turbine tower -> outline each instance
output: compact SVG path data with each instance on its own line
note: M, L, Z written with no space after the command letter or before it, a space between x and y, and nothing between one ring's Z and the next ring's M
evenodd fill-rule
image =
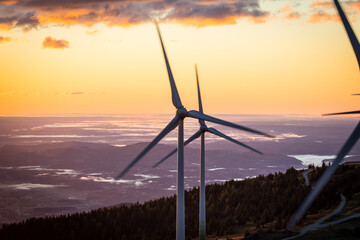
M309 194L302 203L297 212L293 215L288 224L287 228L292 230L301 219L310 207L316 198L320 193L335 172L341 162L350 151L356 143L360 137L360 122L359 122L348 139L339 152L336 157L331 166L328 167ZM356 36L353 31L349 22L338 1L339 0L334 0L335 5L337 9L350 41L356 56L358 64L360 68L360 45ZM348 112L342 112L338 113L324 114L324 116L337 115L358 114L360 111L352 111Z
M170 83L173 104L177 110L175 116L164 129L160 132L158 136L154 138L140 154L114 179L123 178L126 173L147 153L164 137L178 126L177 171L177 197L176 240L185 240L185 217L184 194L184 118L189 117L201 120L206 120L215 123L258 134L269 137L273 136L258 131L235 124L216 118L204 114L197 111L187 111L182 104L176 86L165 49L158 24L156 24L158 34L160 41Z
M200 156L200 195L199 208L200 208L199 215L199 240L206 240L206 205L205 200L206 202L205 187L205 133L209 132L215 135L226 139L232 142L242 146L251 150L257 153L262 154L261 152L253 148L230 137L224 134L213 128L208 128L206 125L204 120L199 119L200 129L186 141L185 140L184 146L185 146L197 138L201 137ZM198 96L199 112L203 113L202 101L201 98L199 82L197 66L195 64L195 69L196 75ZM175 149L153 166L153 168L158 166L171 156L176 153L177 149Z

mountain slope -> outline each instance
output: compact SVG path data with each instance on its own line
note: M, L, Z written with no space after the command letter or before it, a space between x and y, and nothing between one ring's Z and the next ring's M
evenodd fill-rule
M302 174L294 169L290 169L283 173L270 174L266 177L262 176L242 181L229 181L223 184L213 184L207 186L207 230L209 237L214 236L218 237L225 236L244 236L244 233L265 230L269 227L281 232L289 218L309 191L311 186L306 186ZM44 239L175 239L175 197L173 196L130 206L123 205L116 207L99 209L86 213L79 213L64 216L32 219L16 224L4 225L0 233L1 239L21 239L25 238ZM338 192L342 193L350 199L360 193L360 169L355 165L342 165L336 174L319 197L310 211L310 215L301 223L306 225L313 214L320 217L338 205L340 198ZM186 235L188 239L198 237L198 189L195 188L186 192ZM313 184L325 169L323 168L317 168L308 176ZM275 233L269 233L274 240ZM255 239L262 239L258 233Z

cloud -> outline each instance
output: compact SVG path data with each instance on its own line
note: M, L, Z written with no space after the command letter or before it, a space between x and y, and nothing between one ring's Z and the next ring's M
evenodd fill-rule
M4 26L9 28L18 27L28 30L39 26L60 25L83 25L90 26L101 23L111 26L126 26L151 22L155 20L198 26L199 27L220 24L234 24L241 19L245 19L255 22L264 22L270 14L260 7L260 0L156 0L131 1L111 0L84 0L80 1L70 0L24 0L12 1L8 0L5 2L0 0L0 15L4 23Z
M280 8L280 13L282 13L284 18L288 20L299 19L300 17L300 16L299 12L292 9L290 7L288 3L286 3L286 4L281 10Z
M337 14L330 14L324 11L321 10L314 13L310 16L309 23L320 23L330 21L339 21L339 18Z
M268 12L260 10L259 2L255 1L244 0L242 1L231 1L227 2L219 1L213 1L200 3L180 1L175 4L168 14L164 16L164 20L176 21L180 21L182 23L194 25L200 27L208 25L227 24L235 24L237 20L242 18L246 18L254 22L263 22L269 16Z
M75 91L57 92L41 92L35 91L31 92L21 91L23 90L19 91L5 91L1 92L0 90L0 96L53 96L51 95L57 96L61 96L65 95L69 96L76 95L103 95L107 93L103 92L95 92L79 91Z
M93 30L88 29L86 32L86 34L91 35L93 35L99 32L98 31L97 29L93 29Z
M351 7L356 8L358 13L360 13L360 0L355 1L349 2L346 4Z
M49 36L45 38L42 44L43 48L61 49L68 48L69 46L69 42L65 40L58 40Z
M334 4L330 1L324 1L316 0L310 4L310 7L321 7L330 8L334 8Z
M314 0L310 5L311 10L312 8L312 13L308 22L311 23L319 23L331 21L340 21L340 19L337 12L334 4L333 1L328 1ZM343 7L346 14L350 21L355 21L358 19L358 15L360 12L360 0L357 0L353 1L345 1L341 2L342 7Z
M21 27L24 31L28 31L34 28L37 28L38 24L39 26L39 21L35 15L35 12L29 12L22 16L18 17L18 18L15 24L16 27Z
M5 4L7 5L16 3L18 0L0 0L0 3Z
M75 91L77 92L73 92L70 94L75 95L81 95L86 93L79 91Z
M0 36L0 44L3 43L11 41L12 39L13 38L9 37Z
M29 30L36 29L39 25L39 21L35 13L36 12L28 12L26 13L19 13L16 15L7 16L3 17L0 17L0 29L11 29L16 27L21 29L26 32L27 31L31 31ZM2 12L1 10L0 15L4 15L5 14L1 14Z

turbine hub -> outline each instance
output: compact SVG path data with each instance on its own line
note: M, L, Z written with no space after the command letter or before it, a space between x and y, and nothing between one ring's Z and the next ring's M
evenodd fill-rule
M182 107L182 108L177 109L176 114L182 119L184 119L187 115L188 112L187 112L186 108Z
M206 125L205 124L201 124L200 126L200 130L203 132L207 130L208 129Z

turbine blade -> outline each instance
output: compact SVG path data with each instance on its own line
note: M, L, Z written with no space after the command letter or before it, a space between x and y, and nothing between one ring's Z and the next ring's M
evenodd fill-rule
M178 109L182 107L183 107L174 79L171 69L166 52L163 42L161 34L159 27L157 23L155 23L158 34L160 40L166 66L170 83L172 95L172 101L174 106Z
M147 147L127 166L115 179L117 179L117 180L123 177L139 160L155 146L155 145L178 125L180 118L176 115L170 122L160 133L153 141L149 143Z
M343 24L345 28L350 41L357 59L359 67L360 69L360 45L356 36L352 29L352 28L341 6L338 1L339 0L334 0L335 5L337 9Z
M177 148L176 148L162 159L154 165L153 164L153 168L155 168L165 161L166 160L171 156L177 152ZM201 131L200 130L198 131L186 141L184 142L184 146L185 146L191 142L196 139L201 135Z
M360 93L356 93L351 95L355 96L359 96L360 94Z
M261 155L263 155L263 153L249 146L234 139L228 136L213 128L208 128L208 131L212 133L213 133L213 134L226 139L232 142L242 146Z
M310 207L316 198L330 179L335 172L338 167L340 163L344 158L350 151L360 137L360 121L339 152L336 158L333 162L332 165L327 168L323 174L309 194L303 202L295 214L291 218L287 227L290 231L293 229Z
M199 111L201 113L203 113L203 110L201 96L199 82L198 71L196 63L195 65L196 76L197 84L198 95Z
M355 114L359 114L360 112L360 111L349 111L351 112L347 112L333 113L323 114L323 116L327 116L338 115L342 115Z
M208 121L226 126L253 133L273 138L274 136L255 130L239 125L229 122L201 113L200 113L197 111L192 110L190 111L189 111L187 116L190 117L203 120Z
M203 110L201 96L199 82L198 74L197 65L195 64L196 77L197 83L198 96L199 112L202 113L203 113ZM200 119L198 119L200 124L205 124L204 120Z

